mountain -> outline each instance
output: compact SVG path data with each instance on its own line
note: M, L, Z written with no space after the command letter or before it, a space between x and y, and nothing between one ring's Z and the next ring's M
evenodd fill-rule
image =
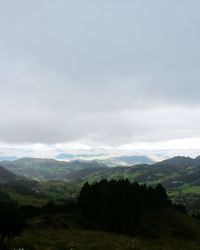
M123 166L130 166L138 164L152 164L156 162L154 161L148 157L144 155L140 155L142 156L121 156L109 158L101 160L98 160L98 161L103 163L110 167Z
M28 158L24 158L13 161L4 161L0 163L4 167L15 174L19 175L39 181L57 181L76 182L79 187L86 181L92 182L100 180L104 178L110 179L113 178L127 178L133 181L137 181L141 183L145 183L152 185L159 183L162 183L172 198L177 201L183 203L190 203L190 206L194 207L199 207L200 212L200 156L194 159L189 157L177 156L154 164L138 164L131 166L127 166L109 167L101 161L82 161L78 160L69 162L59 161L52 159ZM119 159L131 162L133 158L125 157Z
M72 154L64 153L60 153L58 154L54 157L58 160L67 160L65 161L73 160L86 160L86 159L88 160L97 159L102 156L104 155L102 154Z
M73 159L77 156L73 154L61 153L59 155L58 153L55 157L56 159L61 160L66 160L64 159L69 160Z
M39 191L38 184L37 182L29 179L22 176L19 176L10 171L5 168L1 166L0 167L0 186L4 191L4 189L14 191L19 193L35 195L37 196Z
M194 159L195 163L195 164L200 165L200 156L199 156Z
M13 161L17 159L17 157L13 156L0 156L0 161Z
M73 161L69 162L59 161L52 159L30 158L22 158L11 162L7 161L5 161L1 162L1 165L8 169L16 174L21 175L25 177L40 181L49 180L65 180L66 175L73 171L82 169L86 168L90 168L105 167L104 163L99 163L95 161Z
M188 206L192 210L198 207L198 211L200 211L200 156L194 159L187 157L178 156L150 165L142 164L131 166L111 167L100 168L86 169L78 170L68 174L66 178L70 181L75 181L84 183L86 181L92 182L97 181L104 178L111 179L127 178L133 181L137 181L140 183L146 183L150 185L153 185L158 183L162 183L167 190L171 197L171 198Z
M184 167L191 166L200 165L200 156L199 156L195 158L194 159L190 157L180 156L176 156L171 158L170 158L163 161L156 163L159 164L166 164L170 166L177 167Z
M164 164L175 167L184 167L196 165L198 162L198 160L189 157L181 156L175 156L177 157L172 157L174 158L167 159L156 164L162 164L160 165ZM200 160L199 158L199 162L200 164Z
M15 174L5 168L1 166L0 167L0 183L5 183L10 180L16 179L17 177Z
M122 166L109 168L109 167L78 170L68 174L67 178L74 179L79 179L83 180L88 179L117 178L123 177L124 178L128 178L132 180L137 180L137 181L150 183L152 184L160 182L164 183L167 186L175 186L179 183L185 184L187 179L191 181L193 180L195 184L200 184L200 157L194 159L187 157L178 156L160 162L149 165L147 164L137 164L133 166Z
M131 166L137 164L152 164L156 162L149 157L144 155L136 155L130 156L128 155L112 157L106 157L106 155L100 154L73 154L61 153L55 156L55 158L59 160L64 160L68 161L77 160L95 160L101 163L105 164L110 167L121 166Z

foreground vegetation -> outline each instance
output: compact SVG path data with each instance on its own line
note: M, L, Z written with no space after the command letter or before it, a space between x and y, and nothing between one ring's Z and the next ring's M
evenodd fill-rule
M74 250L78 249L83 250L103 250L101 249L112 250L116 249L123 250L134 249L138 244L136 239L126 236L103 232L82 230L58 230L48 229L50 230L34 231L30 231L26 232L21 236L17 238L12 242L10 244L10 248L14 247L16 248L20 248L36 250L68 250L72 249Z
M200 177L200 156L194 159L187 157L178 156L150 165L144 164L129 166L108 167L101 162L91 161L74 161L68 162L58 161L51 159L41 159L25 158L10 162L8 161L4 161L0 163L0 187L9 189L10 195L15 200L24 205L27 204L38 204L38 206L45 204L48 200L61 201L67 198L75 198L86 181L90 182L99 181L104 178L109 179L114 179L127 178L132 182L136 181L140 183L145 183L152 186L161 183L166 189L171 199L177 203L181 203L185 205L188 211L192 214L200 213ZM128 157L128 161L132 158Z
M160 185L153 187L149 187L135 183L131 183L127 180L111 181L102 180L101 182L92 184L85 184L80 193L78 200L74 199L66 200L59 203L50 202L45 205L39 206L28 205L18 206L10 200L9 195L1 193L4 205L0 207L9 208L2 210L1 216L5 222L9 220L9 224L3 224L1 218L0 225L0 236L5 230L5 225L7 230L4 236L4 243L0 248L7 250L19 249L30 250L65 250L73 250L77 249L84 250L129 250L133 249L138 250L199 250L200 240L200 220L193 218L185 213L184 207L172 204L167 195L164 188ZM16 225L21 225L20 231ZM8 216L10 210L12 217ZM16 213L19 217L14 217ZM24 231L19 235L22 230Z
M10 243L10 248L22 249L23 248L26 250L72 250L114 250L199 250L199 242L193 241L182 240L173 238L149 239L145 238L133 237L117 234L107 232L95 231L81 230L77 229L69 230L70 229L63 230L47 229L49 230L33 231L28 231L22 234L22 236L18 237Z

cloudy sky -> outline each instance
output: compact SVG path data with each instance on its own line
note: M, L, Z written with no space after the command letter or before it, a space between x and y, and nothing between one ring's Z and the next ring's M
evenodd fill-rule
M49 156L62 151L66 152L82 151L86 152L106 150L116 151L125 150L133 151L142 150L183 150L190 153L193 148L197 153L200 148L200 19L199 11L200 4L199 0L151 0L114 0L77 0L73 1L61 0L8 0L0 2L0 154L17 154L21 156L31 155L34 151L36 156Z

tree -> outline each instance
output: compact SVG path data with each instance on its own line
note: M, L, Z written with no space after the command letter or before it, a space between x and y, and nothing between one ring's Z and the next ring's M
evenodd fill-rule
M25 221L24 217L19 209L15 204L9 203L0 203L0 245L1 247L4 242L6 238L9 238L14 237L20 234L23 230L25 226Z
M164 188L159 184L154 187L148 187L145 185L139 185L137 182L131 183L128 179L112 180L109 181L104 179L97 183L97 182L92 184L86 183L81 190L78 199L80 208L81 208L86 223L94 228L127 234L128 233L133 233L138 229L140 225L143 212L152 209L152 210L159 209L162 207L167 207L171 205L171 203Z
M2 192L0 189L0 202L10 202L11 201L10 197L8 193Z

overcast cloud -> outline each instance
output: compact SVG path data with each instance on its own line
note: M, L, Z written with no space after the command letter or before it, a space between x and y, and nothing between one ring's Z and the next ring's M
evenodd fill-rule
M134 143L157 143L163 141L190 138L198 138L200 134L200 19L199 11L200 4L198 0L187 1L183 0L155 0L117 1L111 0L91 1L41 0L0 1L0 141L10 144L37 143L49 144L78 142L89 145L98 145L117 146Z

